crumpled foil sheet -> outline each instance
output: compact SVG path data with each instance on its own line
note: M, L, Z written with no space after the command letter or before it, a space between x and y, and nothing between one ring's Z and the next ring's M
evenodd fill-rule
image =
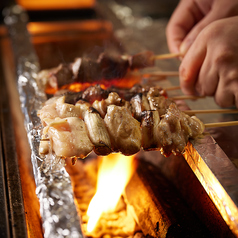
M25 125L31 150L31 158L34 174L36 186L36 192L40 202L40 211L42 218L44 233L44 237L69 237L74 238L83 237L80 222L74 202L73 193L70 178L64 167L65 163L63 159L55 158L51 155L42 159L38 152L42 126L40 120L37 116L37 111L46 99L46 95L41 88L36 82L36 76L39 70L39 66L38 59L32 46L27 28L28 17L25 11L17 5L4 9L4 21L7 27L12 42L13 52L15 60L17 73L17 86L20 98L21 108L25 117Z

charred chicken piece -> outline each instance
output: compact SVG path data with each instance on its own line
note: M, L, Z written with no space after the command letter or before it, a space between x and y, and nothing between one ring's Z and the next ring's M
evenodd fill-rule
M157 132L156 131L160 121L160 119L158 111L154 110L147 110L149 111L144 111L141 113L142 123L141 121L142 139L142 146L143 150L157 150L157 144L156 136L155 136Z
M168 99L167 99L163 96L150 96L150 91L147 95L148 101L149 101L150 109L153 110L157 110L159 113L160 117L165 114L166 114L167 110L171 104L175 104L176 103L172 101Z
M138 94L133 97L132 97L130 101L133 115L138 121L141 121L141 115L143 111L150 110L150 108L148 100L146 96L141 93Z
M89 137L94 146L94 150L96 154L101 155L107 155L111 153L111 144L109 135L105 125L104 121L99 114L95 109L91 107L90 109L85 112L84 121L86 125L88 131Z
M104 119L107 128L110 136L113 151L118 152L120 152L125 155L132 155L136 153L140 150L141 144L142 134L141 136L140 124L132 115L130 111L126 108L113 105L109 105L111 106L108 106L107 113Z
M102 73L99 65L96 59L92 59L88 57L84 57L81 59L81 63L80 66L76 75L76 82L93 82L98 81L102 79ZM74 74L76 72L75 70Z
M106 99L108 96L108 91L101 88L99 84L92 86L88 87L84 92L83 91L82 98L91 103L92 103L96 100L101 101L102 99Z
M159 87L150 87L148 91L147 92L147 97L149 98L162 96L167 97L167 93L166 92L163 88Z
M75 105L77 101L81 100L82 98L82 96L83 92L82 91L78 92L67 92L62 95L65 96L65 103L71 104Z
M75 81L74 76L72 70L69 65L70 64L61 64L57 67L52 69L47 70L43 70L39 73L37 77L38 81L41 81L43 85L45 85L55 89L59 89L60 88L64 85L73 83Z
M190 138L195 138L203 133L204 129L204 125L197 117L193 116L191 117L180 111L174 103L171 103L166 113L161 120L156 130L155 135L157 143L157 146L160 150L163 155L167 157L172 153L177 155L182 153L187 143Z
M129 57L130 67L131 70L140 69L147 67L155 66L153 65L155 64L154 57L154 53L151 51L144 51L142 52Z
M47 126L44 128L43 133L49 139L53 150L56 155L62 157L74 157L85 158L93 149L93 145L88 136L84 121L76 117L69 117L62 119L58 118L46 120Z
M130 106L129 102L124 100L120 97L119 96L116 92L112 92L107 96L109 97L100 101L97 100L96 99L92 105L100 114L102 118L104 118L107 112L107 109L109 105L124 106L127 108L131 107Z
M126 74L128 71L129 66L129 62L128 59L123 58L121 55L117 55L110 53L112 54L106 53L101 53L99 56L97 61L99 65L100 71L102 75L102 78L107 79L114 79L123 78Z

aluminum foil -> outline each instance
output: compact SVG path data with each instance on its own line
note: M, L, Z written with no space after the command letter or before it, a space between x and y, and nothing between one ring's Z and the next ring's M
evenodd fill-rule
M44 233L44 237L69 237L74 238L79 237L83 237L80 222L74 202L73 193L70 178L64 167L65 163L63 159L53 157L52 155L44 158L40 158L38 151L42 128L40 120L37 116L37 111L46 100L46 96L41 87L36 82L36 76L39 70L39 63L33 47L31 43L29 34L27 30L28 17L25 11L17 5L4 9L4 21L8 29L11 41L16 65L17 79L17 87L19 92L21 107L23 113L25 117L25 125L31 150L31 158L34 174L36 186L36 191L40 204L40 211L42 218Z

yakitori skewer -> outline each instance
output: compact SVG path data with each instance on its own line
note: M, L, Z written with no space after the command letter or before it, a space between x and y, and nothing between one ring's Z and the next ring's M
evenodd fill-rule
M238 109L210 109L206 110L184 110L183 112L189 115L198 114L207 114L214 113L229 114L238 113Z
M227 122L222 122L210 123L204 124L205 128L220 127L232 126L236 126L238 125L238 121L231 121Z
M152 77L177 77L179 76L179 72L177 71L153 71L155 72L145 73L141 75L145 78Z
M93 82L103 80L119 79L124 78L129 71L131 72L149 67L155 67L155 59L160 59L171 58L179 56L179 54L154 55L154 53L150 51L145 51L137 54L131 55L125 55L115 54L112 52L104 52L95 57L85 56L76 58L73 62L62 63L55 67L50 69L43 70L39 73L37 78L41 85L48 86L52 88L58 89L66 84L70 84L76 82ZM168 71L166 72L156 71L154 72L145 74L141 73L140 75L146 77L158 77L155 79L166 77L175 77L179 76L179 72Z
M205 96L200 96L186 95L178 95L180 96L169 97L169 99L174 101L179 100L195 100L205 98Z
M169 54L154 55L153 58L155 60L169 59L179 57L183 56L182 55L181 53L167 53Z
M175 90L179 90L182 88L179 86L173 86L169 87L163 89L166 91L171 91Z

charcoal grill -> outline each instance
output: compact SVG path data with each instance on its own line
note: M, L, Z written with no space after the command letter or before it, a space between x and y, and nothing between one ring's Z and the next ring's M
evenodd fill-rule
M189 143L186 149L184 156L164 158L159 152L142 152L137 155L140 160L138 168L124 192L128 202L133 208L137 221L144 236L161 237L238 237L238 215L237 211L238 197L238 174L236 163L235 152L228 151L223 139L219 145L210 135L206 135L202 140ZM22 62L17 61L16 50L12 49L11 41L6 27L2 25L0 30L1 36L1 105L0 109L1 123L1 157L0 172L1 193L0 201L2 206L0 219L1 237L41 237L45 235L42 226L39 201L35 192L36 188L34 174L37 174L31 162L30 157L31 152L24 126L24 116L21 112L19 97L16 85L16 79L19 75L19 66ZM66 10L68 15L81 12L81 19L66 19L59 21L33 19L27 26L32 38L33 46L41 68L50 68L63 61L69 61L82 54L87 50L92 52L96 46L100 48L110 47L121 52L135 53L146 48L162 54L167 52L164 33L157 39L161 47L154 48L155 42L151 43L140 41L141 33L134 25L125 25L126 17L120 21L113 10L117 7L125 7L113 2L109 4L99 2L91 8L75 11ZM159 19L154 24L152 19L144 18L142 22L147 26L142 31L152 30L159 26L163 33L167 20ZM160 62L157 68L176 70L178 61ZM169 86L177 82L175 78L163 81L153 81L152 85L158 84L163 87ZM40 12L35 10L29 10L29 17L40 16ZM229 137L231 150L234 138ZM20 56L25 53L23 47L23 53L19 52ZM212 104L210 99L207 104ZM221 135L217 140L220 142ZM197 101L196 105L201 105Z

